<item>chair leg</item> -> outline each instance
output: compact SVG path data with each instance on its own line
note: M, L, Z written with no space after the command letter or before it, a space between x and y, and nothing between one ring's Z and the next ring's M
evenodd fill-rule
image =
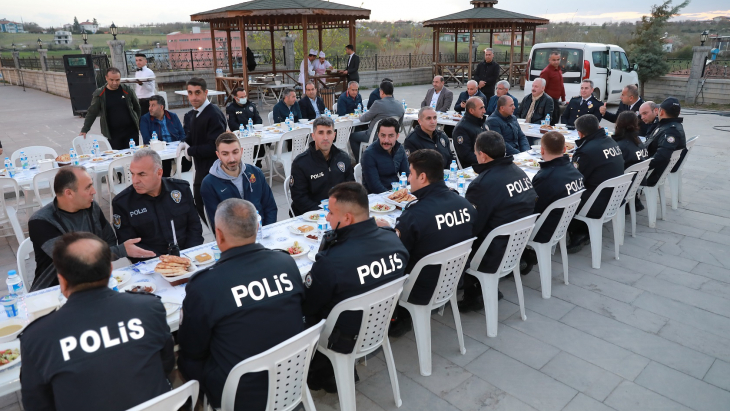
M592 262L592 268L599 269L601 264L602 240L602 222L599 220L592 220L594 219L586 221L589 231L589 235L591 244Z
M631 200L628 204L630 215L632 230L632 237L636 237L636 209L635 202ZM623 244L623 238L621 244L622 246ZM624 230L622 231L625 231L625 227Z
M644 191L646 199L646 207L648 215L648 222L650 228L656 228L657 210L657 193L658 187L645 187L643 191Z
M409 304L401 305L408 309L412 317L414 331L419 360L420 372L422 376L430 376L432 371L431 344L431 320L430 315L431 311L428 306L416 306Z
M387 367L393 391L394 399L396 407L400 407L402 404L397 376L397 372L394 361L391 347L388 336L385 336L382 344ZM353 386L353 404L352 408L341 408L342 410L349 409L355 410L354 384ZM352 377L354 383L354 376L352 372L352 367L350 367L349 375Z
M305 382L302 387L303 391L303 399L302 404L305 410L306 411L314 411L316 410L311 393L306 384Z
M677 203L682 202L683 198L683 172L684 171L680 170L675 173L676 177L675 176L676 181ZM671 187L674 188L674 186Z
M522 321L526 320L523 291L521 279L521 274L519 268L519 263L513 270L514 279L516 284L516 288Z
M461 354L464 355L466 352L461 321L460 318L460 313L458 309L457 298L456 292L454 292L451 297L450 301L455 325Z
M620 243L622 246L624 242L625 226L625 211L627 206L626 204L622 205L617 212L616 218L617 217L619 221L618 222L619 226L618 227L618 231L620 234L619 241L620 239Z
M498 288L499 276L496 274L485 274L478 277L482 290L486 317L487 335L490 337L497 337L498 321Z
M334 369L339 401L341 410L356 410L356 399L354 375L353 371L355 362L350 360L355 358L349 355L334 353L329 357Z
M561 250L562 263L564 274L564 283L569 286L568 264L567 243L566 236L563 237L559 242Z
M671 207L674 211L678 208L679 196L679 182L681 179L680 172L675 172L669 174L667 178L668 183L667 185L670 190L671 194Z
M551 296L551 247L547 244L534 244L533 248L536 252L540 277L542 293L542 297L548 300Z
M658 213L658 217L662 219L662 220L666 220L666 207L665 209L666 203L665 205L666 199L666 194L665 189L666 185L665 183L662 187L658 187L659 202Z
M622 234L620 217L625 217L625 213L621 213L619 216L618 212L612 219L612 225L614 234L615 252L615 256L616 260L619 260L619 248L621 244L621 240Z

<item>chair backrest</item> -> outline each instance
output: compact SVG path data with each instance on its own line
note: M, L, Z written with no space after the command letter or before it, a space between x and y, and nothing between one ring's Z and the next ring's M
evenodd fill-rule
M353 121L343 121L341 122L335 122L336 139L335 140L334 145L341 150L348 153L349 140L353 127Z
M41 200L41 196L40 191L42 183L46 182L50 186L51 198L52 199L56 197L56 194L53 188L53 186L56 174L60 171L60 168L55 168L43 171L37 174L33 177L33 183L32 183L35 196L39 204L43 205Z
M250 137L238 138L241 145L242 161L246 164L255 164L255 153L256 149L261 143L261 137L251 136Z
M130 167L133 157L134 156L126 156L113 160L110 164L107 173L107 183L109 187L109 192L111 197L113 194L113 187L116 185L115 180L116 170L114 169L120 168L124 168L121 179L121 184L125 188L132 184L132 176L130 171Z
M402 301L407 301L414 285L417 281L420 274L424 267L434 265L440 265L440 271L436 287L430 301L429 306L438 307L450 299L459 281L463 272L472 248L473 243L476 238L472 238L437 252L428 255L419 260L409 274L409 279L404 286L400 299Z
M449 149L453 159L457 162L458 169L462 169L463 168L461 164L458 156L455 150L455 148L454 143L452 138L449 138L450 145Z
M10 222L17 240L19 245L25 240L25 236L17 216L17 213L15 208L11 206L7 206L6 209L7 217Z
M687 158L693 147L696 143L700 136L698 135L687 140L686 144L686 148L687 152L681 162L676 172L680 172L683 168L687 161Z
M233 411L239 380L244 374L253 372L268 371L268 392L267 411L287 411L296 408L303 399L303 389L306 389L306 380L310 361L313 356L326 320L322 320L317 324L262 353L247 359L237 364L229 373L223 389L221 408L224 411Z
M609 221L616 213L620 207L631 184L634 173L627 173L622 175L605 181L598 186L577 214L583 217L586 217L593 204L598 196L604 189L613 188L613 192L601 218L603 222Z
M533 241L535 236L539 231L545 221L552 211L561 209L563 210L558 224L553 233L550 239L547 243L552 245L561 240L566 233L567 229L579 206L581 198L585 190L584 189L556 201L549 205L542 213L535 223L535 227L530 237L530 241Z
M268 113L267 119L270 127L271 126L275 123L274 122L273 111L272 111Z
M657 181L655 185L657 187L662 186L665 182L666 179L671 171L679 160L684 149L678 149L673 152L670 158L670 160L667 166L663 171L661 175Z
M365 355L376 350L387 336L388 329L392 315L408 275L406 275L370 291L343 301L337 304L328 315L324 329L320 337L319 344L323 347L327 347L330 336L341 313L347 311L363 311L361 326L358 334L353 353L357 357Z
M509 240L500 264L496 272L498 274L510 272L519 264L521 256L533 230L538 214L534 214L512 222L499 226L492 230L485 239L471 260L470 269L477 272L489 246L494 239L499 236L509 236Z
M355 165L354 170L354 177L356 181L357 182L361 184L362 184L363 177L362 172L362 167L361 163L359 163Z
M96 139L102 151L111 150L111 147L107 138L102 135L87 134L85 139L84 136L78 136L74 139L72 144L77 154L91 154L93 147L93 143L94 139Z
M284 190L285 198L286 200L289 213L290 216L294 216L293 210L291 205L292 203L290 189L290 185L292 177L291 175L287 176L284 182Z
M633 165L626 169L624 173L635 173L633 180L631 185L627 191L625 198L627 201L634 198L644 178L648 172L649 166L652 159L649 159Z
M30 253L34 251L32 242L29 237L21 242L16 253L17 269L21 279L22 279L25 289L27 290L31 289L32 281L30 278L30 274L26 268L26 259L29 257Z
M55 150L49 147L41 146L29 146L17 150L12 153L11 158L12 163L16 165L16 167L20 165L19 160L21 151L24 152L28 159L29 166L33 166L37 164L38 160L49 158L55 159L58 156Z
M5 197L6 189L10 188L14 190L16 203L20 201L19 192L19 186L16 180L12 178L8 177L0 177L0 211L3 213L0 217L0 223L7 221L7 210L6 206Z
M285 142L288 140L292 140L291 161L297 156L307 150L307 141L311 130L304 128L298 129L286 132L282 135L276 149L277 150L276 154L280 159L284 147L286 146Z
M191 380L176 389L149 400L126 411L160 411L179 410L190 399L191 403L190 410L192 411L197 400L200 386L198 380Z
M182 164L182 160L184 157L184 153L181 151L179 155L175 158L176 164L176 170L174 178L181 179L187 179L183 177ZM195 171L194 161L193 164L188 172L190 177L188 181L192 184L194 179Z

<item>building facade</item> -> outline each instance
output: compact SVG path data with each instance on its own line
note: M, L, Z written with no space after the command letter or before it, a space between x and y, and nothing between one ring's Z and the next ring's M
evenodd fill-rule
M60 30L62 31L55 31L54 36L53 43L57 45L70 45L73 43L72 34L70 31L66 31Z
M25 33L22 23L10 21L6 19L0 19L0 33Z
M86 31L91 33L95 35L99 28L98 24L94 24L93 22L86 21L81 23L80 24L81 28Z

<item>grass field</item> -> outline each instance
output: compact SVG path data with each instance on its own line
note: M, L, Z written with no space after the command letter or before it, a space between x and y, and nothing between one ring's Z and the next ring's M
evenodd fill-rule
M53 41L53 34L18 34L0 33L0 49L7 51L12 49L11 44L16 44L17 49L23 51L37 49L37 39L41 39L45 47ZM166 34L119 34L116 39L126 41L125 49L140 48L151 46L158 42L162 45L166 44ZM94 34L89 36L88 42L96 47L107 47L106 42L113 39L112 34ZM74 34L72 47L79 52L78 45L83 43L81 35ZM63 50L60 54L69 54L71 50ZM50 49L49 55L55 51Z

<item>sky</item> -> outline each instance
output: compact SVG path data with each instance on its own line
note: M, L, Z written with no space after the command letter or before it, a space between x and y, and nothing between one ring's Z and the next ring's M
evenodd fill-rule
M150 2L146 0L125 0L122 6L111 6L112 2L108 3L96 0L67 0L60 3L56 0L27 0L23 1L6 1L0 12L0 18L6 18L12 21L33 21L44 27L56 27L72 22L75 15L80 22L96 18L101 25L108 26L113 21L118 25L135 25L162 22L190 21L190 15L196 13L234 4L235 0L208 0L204 2L192 0L182 0ZM534 0L504 0L495 7L516 12L547 18L554 22L565 21L596 23L639 20L641 16L649 13L653 4L660 4L663 0L620 0L602 1L566 0L547 2L538 2ZM408 20L421 21L461 11L472 7L468 0L334 0L339 3L371 9L371 20ZM679 19L703 20L717 16L730 16L730 3L726 0L692 0ZM674 0L675 5L682 0Z

